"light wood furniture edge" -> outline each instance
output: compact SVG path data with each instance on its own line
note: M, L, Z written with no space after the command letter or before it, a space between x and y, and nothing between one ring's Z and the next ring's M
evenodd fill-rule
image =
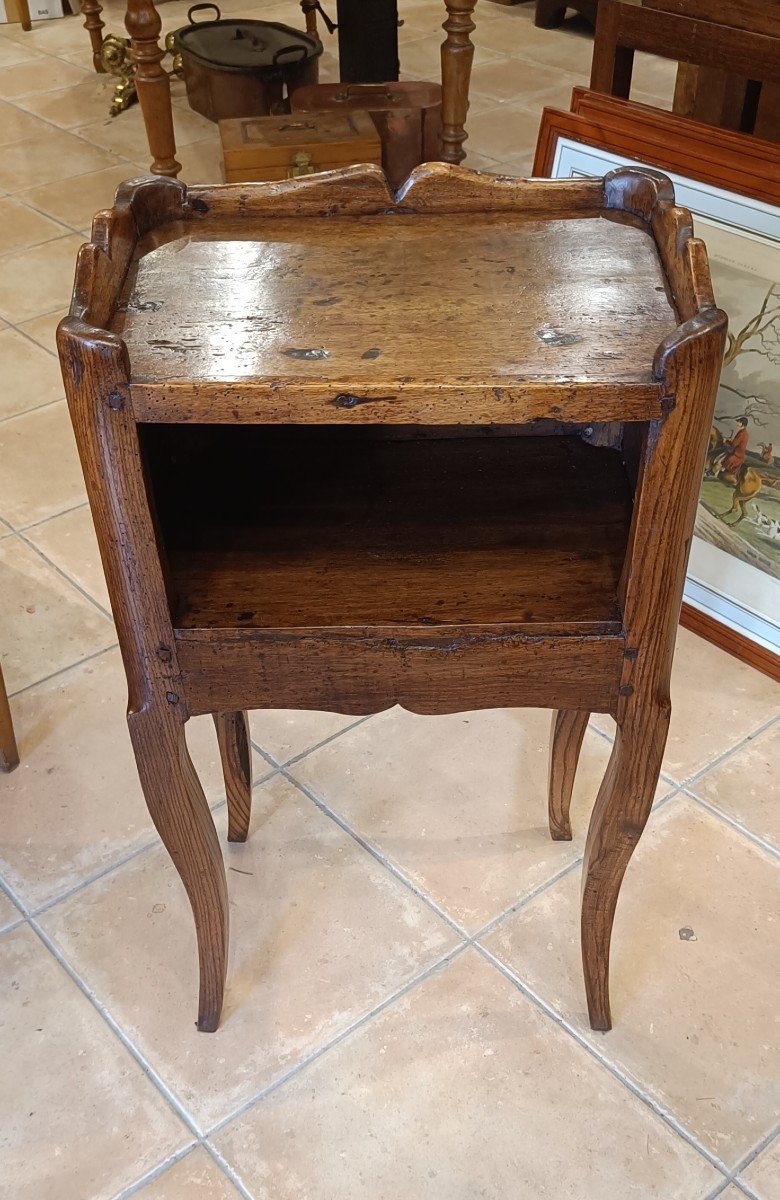
M130 364L123 340L105 328L138 241L166 222L204 220L213 207L223 216L254 212L315 214L409 212L467 213L486 206L522 211L524 202L634 220L655 237L681 323L658 347L653 366L661 393L662 413L648 423L639 452L643 483L635 497L626 561L618 591L623 620L617 681L608 708L619 725L610 761L594 807L585 850L581 926L583 966L591 1026L610 1029L609 954L613 919L622 877L650 813L671 715L669 679L697 493L665 487L670 474L688 479L703 463L727 320L711 298L704 245L692 236L689 215L675 206L670 182L660 174L630 168L613 171L602 180L523 182L429 164L416 171L394 198L377 168L354 168L318 176L302 188L299 181L222 189L188 188L172 180L142 180L120 186L114 211L96 216L92 241L79 253L73 302L57 333L68 397L128 677L128 722L151 815L182 877L195 917L200 963L199 1029L213 1031L219 1023L227 966L228 910L224 867L211 814L186 749L183 726L192 713L179 664L152 518L146 499L130 384ZM568 836L568 805L582 719L554 718L550 781L550 812L553 837ZM246 837L249 798L247 764L236 743L246 718L224 706L216 713L234 837ZM159 775L165 764L178 764L162 788Z

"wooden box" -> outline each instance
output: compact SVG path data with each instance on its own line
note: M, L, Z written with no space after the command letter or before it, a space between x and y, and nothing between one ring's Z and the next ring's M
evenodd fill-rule
M343 113L330 112L233 119L219 122L225 183L276 180L362 163L381 165L381 142L375 125L368 112L357 110Z

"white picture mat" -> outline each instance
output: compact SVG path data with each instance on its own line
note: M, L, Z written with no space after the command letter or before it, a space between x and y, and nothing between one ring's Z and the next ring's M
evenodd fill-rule
M775 653L780 653L780 585L777 580L698 537L694 536L684 596L690 604ZM694 213L698 232L707 240L708 235L724 241L737 236L745 245L740 258L746 265L752 260L759 263L762 251L780 249L780 211L771 205L665 171L674 184L677 201ZM562 137L557 142L550 174L552 178L602 176L616 167L637 165L637 160Z

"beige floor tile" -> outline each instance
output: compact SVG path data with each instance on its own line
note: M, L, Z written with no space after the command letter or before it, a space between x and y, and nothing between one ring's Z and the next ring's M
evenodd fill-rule
M80 235L71 234L36 247L15 252L4 257L0 277L0 315L16 324L52 311L69 303L72 292L77 252L84 240Z
M59 308L54 311L18 324L18 328L25 333L50 353L56 355L56 328L60 321L66 314L67 309Z
M672 715L663 768L673 779L682 782L706 766L780 711L780 688L775 682L689 631L681 628L678 632L671 688ZM611 735L615 726L608 717L594 714L593 722Z
M27 190L19 194L20 198L50 216L77 229L89 227L95 213L112 206L116 190L121 182L135 175L135 167L129 163L119 163L101 170Z
M49 129L46 133L13 143L5 148L0 160L0 186L14 193L81 175L113 165L117 162L116 156L65 131Z
M284 763L353 724L357 718L334 713L296 710L258 710L251 714L252 739L279 763Z
M515 155L532 151L536 143L541 115L511 104L471 115L467 123L469 149L499 161L504 161Z
M511 1197L515 1200L602 1200L627 1196L684 1200L703 1196L717 1179L713 1168L475 952L468 950L216 1136L216 1145L257 1200L357 1200L369 1195L374 1200L419 1197L434 1200Z
M21 913L4 892L0 891L0 932L4 931L22 919Z
M78 504L84 499L84 484L66 403L62 400L9 419L0 423L0 460L4 463L0 478L0 514L15 528L43 520ZM37 353L31 345L31 353Z
M15 100L30 94L51 91L79 82L84 76L84 70L73 64L66 63L56 58L46 59L43 67L39 59L4 68L0 74L0 94L2 98Z
M110 613L110 603L90 509L85 505L55 517L31 528L25 535L44 555L71 578Z
M29 908L37 907L156 838L142 795L126 726L127 686L119 652L113 649L14 697L14 720L21 753L20 767L1 782L4 833L0 847L0 873ZM186 738L207 797L212 803L224 798L224 787L212 719L204 716L189 721ZM258 776L269 769L255 759Z
M58 360L20 333L10 328L0 330L0 361L2 361L3 379L0 391L0 419L11 417L62 398L64 389Z
M695 781L691 790L743 825L754 834L780 849L780 784L777 767L780 756L780 722L748 741L741 749Z
M597 734L589 731L584 744L572 808L574 842L552 842L547 829L546 784L550 714L541 710L499 710L423 718L395 708L359 726L292 766L295 775L471 933L558 873L582 853L588 816L609 756L609 745Z
M487 62L475 67L472 73L472 85L475 91L482 95L493 97L498 100L528 103L532 97L557 86L566 87L570 90L573 83L585 81L585 76L575 76L561 71L544 63L514 58L505 58L500 60Z
M0 147L20 140L39 136L50 132L50 128L43 122L13 104L0 100Z
M81 49L82 53L81 66L92 68L89 36L83 28L83 20L79 13L64 18L34 22L32 32L23 32L18 24L9 28L10 35L22 45L27 39L40 51L46 54L58 55L65 51ZM103 18L108 24L110 10L104 3L103 8ZM120 32L115 27L113 32Z
M0 200L0 254L35 245L63 235L66 231L56 222L36 212L15 198L8 197Z
M138 1191L135 1195L136 1200L238 1200L239 1194L237 1190L204 1149L197 1148Z
M40 52L29 45L3 40L0 44L0 70L33 60L41 58Z
M188 1131L83 994L29 927L21 927L0 940L1 976L5 980L0 1038L5 1086L0 1091L0 1123L3 1129L3 1194L17 1200L111 1200L129 1174L137 1177L190 1140Z
M780 870L779 863L728 825L685 797L677 797L655 814L629 868L620 898L612 945L612 1032L597 1035L587 1027L579 948L579 880L571 875L552 886L486 938L486 945L542 997L730 1167L734 1165L775 1124L777 1109L777 963L780 959Z
M225 1010L220 1031L211 1037L197 1033L194 1025L197 970L194 931L184 892L164 851L145 853L45 914L42 921L65 953L189 1110L206 1126L222 1118L443 955L456 941L451 931L438 917L284 779L279 776L255 790L250 838L244 846L225 844L222 813L218 823L225 852L231 901L231 952Z
M737 1184L731 1182L725 1190L717 1194L717 1200L745 1200L746 1194Z
M117 118L104 118L98 122L80 127L77 132L79 136L110 151L130 159L137 163L143 162L149 153L147 138L139 106L135 105ZM214 124L198 113L177 108L174 115L176 146L184 146L196 141L214 137L215 129Z
M7 537L0 542L0 611L2 615L2 635L0 639L0 654L7 687L10 693L26 687L112 644L116 638L112 623L33 550L16 537Z
M780 1134L774 1140L746 1169L741 1172L740 1177L752 1190L760 1200L780 1200Z
M110 75L91 73L87 75L80 74L78 80L72 82L69 86L22 98L19 102L21 107L44 120L63 129L69 130L107 118L113 97L115 81ZM80 62L83 66L86 57L82 49ZM114 120L123 120L122 115Z

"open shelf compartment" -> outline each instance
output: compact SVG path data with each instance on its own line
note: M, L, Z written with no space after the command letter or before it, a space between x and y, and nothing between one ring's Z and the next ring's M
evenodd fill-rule
M589 446L576 435L514 436L509 432L355 427L177 426L174 437L165 425L143 427L143 441L168 572L169 597L177 639L208 631L444 630L451 625L502 629L548 636L620 634L618 590L631 517L631 491L620 451Z

